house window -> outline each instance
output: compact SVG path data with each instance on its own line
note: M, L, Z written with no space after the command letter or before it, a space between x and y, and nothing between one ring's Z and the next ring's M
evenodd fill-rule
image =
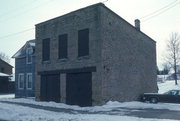
M27 57L26 55L26 60L27 64L31 64L32 62L32 57L33 49L31 48L27 48L26 53Z
M22 73L21 72L18 76L18 88L20 89L24 89L24 74Z
M46 38L48 39L43 39L42 46L42 61L48 61L50 58L50 38Z
M78 33L78 57L85 56L89 55L89 29L82 29L84 30L79 30Z
M59 47L58 52L59 56L58 54L59 59L67 58L67 34L62 34L64 35L59 35Z
M26 80L26 85L27 89L32 89L32 73L27 73Z

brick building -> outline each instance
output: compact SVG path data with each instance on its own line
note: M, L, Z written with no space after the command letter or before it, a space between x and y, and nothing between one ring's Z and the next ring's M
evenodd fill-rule
M137 100L140 94L147 92L157 92L156 75L156 42L142 32L140 30L140 22L136 19L136 28L108 8L103 3L99 3L72 12L56 18L40 23L36 25L36 69L37 73L36 78L36 99L40 100L62 102L64 103L83 106L96 105L100 105L110 100L115 101L128 101Z

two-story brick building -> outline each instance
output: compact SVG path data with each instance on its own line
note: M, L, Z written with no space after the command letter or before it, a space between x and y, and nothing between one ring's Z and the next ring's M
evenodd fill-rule
M36 78L36 99L40 100L61 102L69 104L84 106L96 105L103 104L110 100L115 101L128 101L137 100L140 94L147 92L157 92L156 75L156 42L144 33L140 31L139 21L136 19L136 28L108 8L104 4L99 3L72 12L56 18L40 23L36 25L36 69L37 73Z

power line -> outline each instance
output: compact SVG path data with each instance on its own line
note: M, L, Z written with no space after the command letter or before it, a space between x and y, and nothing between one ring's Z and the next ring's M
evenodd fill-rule
M180 2L177 3L165 9L162 9L164 10L154 15L149 17L146 19L141 22L143 22L147 21L163 13L176 6L177 6Z
M28 29L14 33L3 36L0 37L0 39L8 38L9 37L17 35L23 33L36 29L34 28L30 28Z
M172 5L178 1L179 0L176 0L163 7L155 11L144 16L139 19L142 19L146 18L161 11Z
M13 13L18 10L23 10L21 9L27 7L28 4L28 6L36 2L36 0L33 0L33 1L26 3L19 7L17 7L9 11L7 11L4 13L0 14L1 17L9 15L11 13Z
M31 8L24 11L20 13L18 13L13 16L7 17L9 18L1 19L0 21L7 21L14 19L18 16L22 15L23 14L24 15L29 12L34 10L50 2L55 1L53 0L48 0L43 4L37 5L33 7L31 7ZM11 18L12 18L13 19L11 19Z
M0 36L0 39L8 38L9 37L17 35L23 33L36 29L34 28L30 28L28 29L27 29L14 33L3 36ZM52 1L56 1L54 0L49 0L47 1L43 4L43 5L48 3ZM37 8L41 6L36 6L33 8ZM28 12L30 9L26 11L23 12ZM42 4L41 3L41 5L42 5ZM32 10L32 9L31 8L31 10Z

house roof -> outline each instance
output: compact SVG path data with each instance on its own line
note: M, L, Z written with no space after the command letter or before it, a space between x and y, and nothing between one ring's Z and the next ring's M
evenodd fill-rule
M2 73L0 72L0 77L9 77L12 76L4 73Z
M11 67L12 68L14 67L0 58L1 63L3 63Z
M13 58L20 58L26 56L26 49L30 47L34 48L33 49L33 52L35 52L35 38L34 40L30 40L26 42L24 46L17 51L12 57Z

